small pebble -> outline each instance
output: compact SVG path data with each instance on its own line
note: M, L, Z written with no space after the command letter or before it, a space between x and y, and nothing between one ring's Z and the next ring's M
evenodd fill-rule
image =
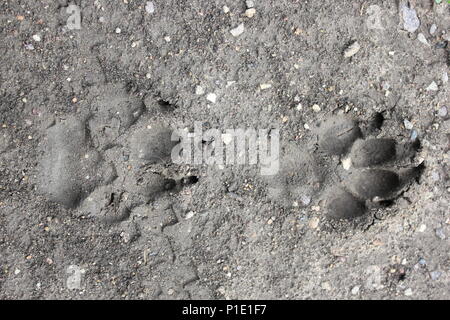
M25 44L25 49L30 50L34 50L34 48L33 44L29 43L31 44Z
M243 23L239 25L235 28L230 30L230 33L235 37L237 37L243 33L245 29L244 30L244 25Z
M448 82L449 80L448 74L447 71L444 71L442 75L442 81L444 84Z
M203 95L204 93L204 89L200 86L196 86L195 93L197 95Z
M409 120L405 119L404 121L404 125L407 130L411 130L413 129L413 125Z
M155 7L153 2L152 1L148 1L146 4L145 9L147 13L151 14L155 12Z
M351 163L351 158L347 158L345 159L344 159L340 162L342 162L342 165L345 170L349 170L351 166L352 162Z
M445 106L443 106L439 109L438 114L439 116L445 118L447 116L448 112L447 107Z
M121 29L120 28L116 28L115 31L116 34L120 34L121 33Z
M164 39L166 42L170 42L171 40L170 36L165 36Z
M329 282L323 282L321 285L322 289L327 290L327 291L331 290L331 286Z
M442 274L442 272L438 271L434 271L430 272L431 279L434 280L438 280Z
M213 102L211 103L216 103L217 97L218 96L214 93L208 93L207 97L206 97L208 101Z
M308 224L311 229L317 229L317 228L319 224L319 220L320 222L319 218L315 217L311 218Z
M264 90L268 89L272 87L272 85L268 83L264 83L260 85L260 89L263 90Z
M41 36L37 34L36 34L32 36L33 40L37 42L40 42L41 40Z
M436 182L440 180L440 177L439 172L435 171L432 171L431 176L433 181Z
M302 203L306 206L308 206L311 202L311 197L304 195L302 195L300 199Z
M421 224L418 229L418 233L419 232L423 233L426 229L427 228L425 224Z
M411 141L415 141L416 140L418 136L418 132L416 130L412 130L411 133L411 138L410 136Z
M247 9L245 12L245 14L248 18L252 18L256 13L256 9L254 8L249 8L251 9Z
M435 232L436 236L442 240L445 240L446 238L446 236L444 232L443 228L439 228L435 229Z
M317 112L321 111L321 109L319 105L318 104L314 104L312 107L313 111Z
M356 54L360 49L361 48L358 42L356 41L348 47L344 52L344 57L348 58Z
M353 287L351 291L352 295L357 295L359 293L360 289L360 287L358 286L354 286L356 287Z
M404 23L404 27L408 32L413 33L418 29L420 25L420 21L414 8L410 7L404 2L402 2L400 10L401 10Z
M420 258L418 262L421 266L425 266L426 264L426 260L422 258Z
M417 38L419 41L420 42L424 44L429 46L429 44L425 36L421 33L419 33Z
M431 28L430 26L430 32L429 30L430 34L434 34L436 32L437 28L436 24L432 24Z
M223 6L223 11L225 14L229 13L230 10L228 6Z
M247 8L253 8L254 6L254 1L252 0L247 0L246 3Z
M426 89L428 91L436 91L438 90L438 86L434 80Z
M409 289L406 289L404 293L406 297L407 296L412 296L413 293L411 288L407 288Z

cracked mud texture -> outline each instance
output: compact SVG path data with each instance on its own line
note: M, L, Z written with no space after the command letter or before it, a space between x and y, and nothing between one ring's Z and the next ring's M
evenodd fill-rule
M450 290L449 141L449 90L448 86L450 5L431 1L409 1L419 17L420 27L412 33L405 29L402 9L405 1L255 1L255 16L247 18L245 1L154 0L155 13L146 13L146 1L2 1L0 5L0 248L0 299L113 299L227 299L250 298L295 299L448 299ZM175 128L193 130L195 120L210 128L280 128L280 172L274 177L261 177L258 166L205 166L175 165L169 161L168 133ZM78 5L81 11L81 30L68 30L68 4ZM378 9L382 28L369 28L368 19ZM342 54L356 40L360 50L348 58ZM243 22L245 31L235 38L229 31ZM331 127L339 127L335 136Z

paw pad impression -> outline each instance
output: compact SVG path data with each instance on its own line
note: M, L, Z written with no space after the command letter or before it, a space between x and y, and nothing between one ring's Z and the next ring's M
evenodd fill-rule
M400 163L414 154L417 143L408 142L402 145L392 138L385 138L363 137L362 132L355 120L342 116L337 116L326 121L319 129L319 148L326 154L330 155L349 156L352 166L344 177L342 183L328 191L325 198L327 205L327 217L333 219L352 219L364 215L370 207L375 206L384 201L393 200L398 197L401 193L421 171L421 166L401 169Z

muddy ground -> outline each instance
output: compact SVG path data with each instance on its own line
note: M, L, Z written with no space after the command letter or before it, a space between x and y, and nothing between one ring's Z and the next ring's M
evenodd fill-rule
M443 1L255 0L253 5L243 0L161 0L67 1L5 0L0 3L0 290L0 299L446 299L450 298L449 133L448 110L450 99L448 82L450 19L450 5ZM363 126L371 123L373 115L383 115L383 126L369 134L391 138L399 144L421 141L417 153L402 164L396 162L393 169L422 164L424 171L390 200L365 212L363 223L329 224L326 205L330 190L346 182L346 155L327 155L319 150L320 124L337 115L355 119ZM169 128L186 128L192 132L196 120L206 128L279 128L281 137L281 178L265 179L256 165L175 165L167 156L172 146L166 136ZM298 174L290 181L292 171Z

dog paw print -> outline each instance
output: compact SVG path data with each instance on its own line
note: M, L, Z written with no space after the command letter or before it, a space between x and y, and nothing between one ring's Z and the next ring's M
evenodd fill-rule
M284 149L282 154L279 174L269 178L268 191L269 198L285 207L307 207L315 200L325 204L327 218L334 220L352 220L363 216L372 209L390 203L402 194L421 173L424 164L415 167L411 164L419 145L418 141L409 141L402 143L393 138L383 137L381 129L383 122L382 114L376 113L369 121L360 124L357 120L344 115L334 116L321 123L318 127L316 133L316 142L301 146L292 144L288 144Z
M39 189L48 199L69 208L73 208L85 215L95 217L107 222L119 222L128 218L133 208L166 196L171 192L176 192L191 181L190 177L180 176L177 169L170 164L171 151L176 142L172 141L172 131L168 117L161 117L162 112L166 113L164 105L151 96L145 99L146 104L157 107L150 108L144 104L143 99L122 85L112 84L99 87L88 98L86 110L79 115L66 118L55 124L47 130L47 137L44 142L39 178Z
M325 191L326 213L328 218L349 220L362 216L370 209L392 201L399 197L421 173L423 165L412 166L411 161L419 146L418 141L409 141L402 143L393 138L375 136L380 132L381 122L378 115L362 128L356 120L346 116L336 116L329 119L322 124L319 129L319 150L329 156L341 157L344 168L341 178L341 182Z

